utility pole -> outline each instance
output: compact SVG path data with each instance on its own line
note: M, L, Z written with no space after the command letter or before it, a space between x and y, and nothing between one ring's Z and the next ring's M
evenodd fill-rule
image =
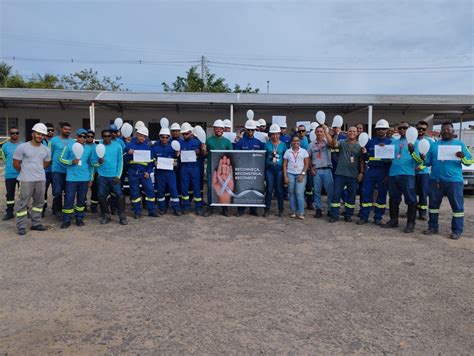
M270 81L268 79L267 81L267 94L269 94L269 85Z
M202 56L201 59L201 80L203 80L204 82L205 70L205 56Z

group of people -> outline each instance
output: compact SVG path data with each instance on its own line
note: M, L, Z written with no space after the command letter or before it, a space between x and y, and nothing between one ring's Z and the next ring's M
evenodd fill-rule
M399 123L397 137L385 119L376 123L374 136L362 148L357 138L363 131L363 126L351 127L344 133L341 128L312 123L311 136L304 125L298 126L296 132L288 136L285 128L273 123L268 130L265 120L247 120L241 134L232 143L223 133L232 131L230 120L216 120L213 125L214 134L204 140L195 137L190 123L176 124L161 128L158 141L153 143L149 138L148 128L144 125L135 126L134 136L124 138L115 124L102 131L99 144L92 130L80 129L76 131L75 139L71 139L71 124L61 123L56 137L53 125L38 123L32 129L32 140L24 143L19 140L19 130L15 127L9 129L10 139L2 147L2 155L5 162L6 212L3 221L16 217L17 234L26 235L28 213L31 218L31 230L45 231L41 221L47 207L48 188L52 186L53 203L52 212L61 222L61 228L68 228L74 220L77 226L83 226L87 208L94 213L100 208L101 225L111 222L111 214L117 214L120 225L128 224L124 191L124 177L128 177L133 217L140 220L145 205L149 217L157 217L170 211L177 216L188 213L193 209L198 216L211 216L217 209L210 205L213 192L210 158L213 150L265 150L265 175L266 189L264 217L269 216L273 198L277 201L279 217L283 216L285 199L289 199L291 218L305 219L305 200L308 208L315 211L314 218L323 218L322 192L327 194L327 214L330 224L339 221L341 205L344 205L343 220L351 223L356 205L356 194L360 191L359 225L367 224L372 211L374 224L387 228L396 228L399 223L399 211L402 195L407 205L405 233L413 233L418 212L420 220L429 220L425 234L437 234L439 209L443 197L447 196L452 209L451 239L457 239L462 235L464 213L462 164L468 165L473 163L471 153L462 141L456 140L452 123L443 123L439 140L430 139L431 147L426 154L419 153L418 142L426 137L428 125L424 120L417 123L418 139L414 144L408 142L405 134L410 125L406 120ZM460 147L455 160L438 160L438 147L445 145ZM207 157L208 207L204 210L203 191L204 161ZM376 151L385 146L394 146L394 158L379 158ZM387 193L389 197L389 221L383 225ZM268 140L256 139L256 131L264 132ZM22 186L15 202L15 190L19 181ZM237 207L237 216L244 215L245 207ZM222 206L222 214L229 217L229 207ZM250 215L259 215L256 207L250 207ZM89 189L91 191L89 208L86 203Z

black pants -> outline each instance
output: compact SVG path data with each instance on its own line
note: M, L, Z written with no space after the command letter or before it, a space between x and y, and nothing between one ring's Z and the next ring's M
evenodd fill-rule
M6 192L6 213L9 215L13 215L13 211L15 202L15 193L18 182L16 178L6 178L5 180Z

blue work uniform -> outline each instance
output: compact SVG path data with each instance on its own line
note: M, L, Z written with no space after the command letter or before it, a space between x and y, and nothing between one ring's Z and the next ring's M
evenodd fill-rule
M61 212L63 203L62 197L65 192L66 184L66 167L60 162L59 158L65 147L75 140L68 138L63 139L59 136L55 136L49 141L48 145L51 152L51 164L52 178L53 210L53 214L57 214Z
M259 140L254 137L250 138L248 137L246 133L245 133L241 139L235 144L235 150L265 150L265 144ZM250 213L253 215L257 215L257 208L255 207L250 207ZM239 207L237 208L239 216L240 215L241 215L245 212L245 207Z
M94 150L88 145L83 144L84 151L77 165L72 162L76 157L73 151L72 147L75 143L72 142L64 148L59 159L62 164L66 166L66 194L62 211L63 215L62 216L63 222L70 222L74 214L76 221L83 221L85 214L85 205L89 182L93 180L94 170L92 164Z
M175 170L170 170L160 169L159 163L155 169L155 191L158 201L160 213L164 213L166 206L166 192L170 192L170 204L175 212L180 210L179 199ZM153 157L158 161L158 157L176 159L177 157L177 153L172 147L170 143L164 145L158 140L153 147Z
M375 158L375 146L382 145L390 145L392 141L388 137L380 138L376 137L369 140L366 146L367 152L364 156L364 160L367 162L367 167L361 189L361 205L360 218L367 221L369 217L371 209L374 208L374 220L379 222L383 218L386 208L386 199L388 188L388 183L387 179L391 163L390 159ZM377 198L375 202L373 202L374 189L377 189Z
M428 195L430 172L431 172L430 167L425 166L421 164L416 167L415 171L416 175L415 174L416 184L416 193L418 197L418 210L420 217L425 217L428 209ZM432 145L435 141L430 137L424 136L422 137L418 137L417 141L418 143L423 139L428 140Z
M113 195L118 198L122 197L123 195L122 187L120 182L120 178L122 174L123 166L123 152L121 146L113 141L109 144L104 143L105 153L101 164L97 163L97 173L98 195L99 199L106 199L109 195ZM97 155L94 149L94 158ZM93 160L95 163L95 158Z
M124 156L124 161L128 166L128 176L130 188L130 196L134 213L138 217L142 211L142 201L140 185L144 191L146 204L149 215L156 215L156 200L152 181L150 175L153 171L153 154L152 147L149 142L138 143L137 138L133 138L131 142L125 147ZM150 159L145 162L138 162L133 160L133 154L128 153L129 150L140 151L148 151L150 155ZM145 178L145 173L148 173L148 178Z
M21 140L16 143L12 143L11 141L8 141L2 145L0 153L2 158L4 162L4 173L6 192L6 214L12 218L15 201L15 194L16 188L18 184L17 179L19 172L13 166L13 155L16 149L19 145L23 143Z
M201 143L197 138L192 137L186 140L184 139L180 139L181 151L198 151L195 162L181 162L180 167L180 181L183 205L184 208L187 212L191 209L189 192L189 188L192 187L192 192L194 199L196 213L202 211L201 179Z
M459 235L463 232L464 222L464 196L463 191L464 185L464 181L462 173L462 164L468 166L474 163L471 153L463 142L457 139L450 140L442 140L432 143L432 144L425 160L425 166L431 166L431 174L429 182L429 220L428 225L430 229L437 231L439 226L438 222L439 210L443 197L447 195L452 211L451 229L453 233ZM465 158L458 160L438 160L438 154L439 146L452 145L460 146L460 151L464 153Z

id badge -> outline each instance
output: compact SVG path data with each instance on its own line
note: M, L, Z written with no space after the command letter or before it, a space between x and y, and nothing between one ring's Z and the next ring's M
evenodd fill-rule
M78 162L78 166L82 166L82 162L80 159Z
M355 162L353 161L355 161L353 156L350 157L350 162L353 163Z
M295 170L298 168L298 165L295 163L294 162L293 167Z
M401 153L397 154L397 159L401 159L401 154L399 154Z

